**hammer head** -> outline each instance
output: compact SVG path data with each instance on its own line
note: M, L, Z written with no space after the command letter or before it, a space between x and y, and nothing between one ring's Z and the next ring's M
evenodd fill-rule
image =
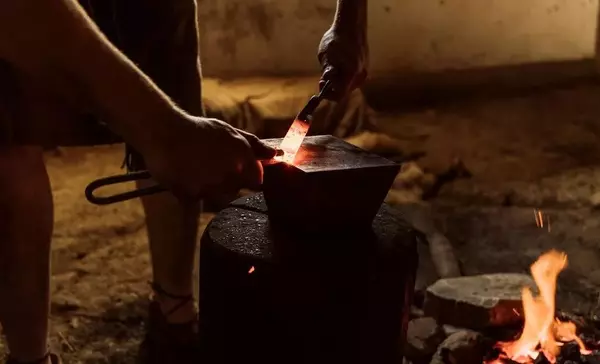
M340 229L356 229L369 228L397 174L400 169L400 165L374 154L367 152L336 137L328 135L306 137L293 164L271 161L264 164L264 173L263 190L270 220L274 223L302 231L334 231ZM281 139L262 140L267 144L276 147L280 144Z

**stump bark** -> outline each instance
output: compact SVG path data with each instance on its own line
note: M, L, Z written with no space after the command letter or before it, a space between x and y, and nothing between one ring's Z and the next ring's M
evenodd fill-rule
M418 262L416 233L393 210L384 204L374 220L370 231L348 229L344 231L309 234L276 227L270 222L262 193L237 200L217 215L206 229L201 241L200 266L200 320L207 360L211 363L292 363L396 364L402 362L402 345L404 341Z

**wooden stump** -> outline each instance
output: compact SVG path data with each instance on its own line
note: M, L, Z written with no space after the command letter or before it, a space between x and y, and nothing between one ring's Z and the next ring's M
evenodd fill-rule
M200 319L208 363L276 363L280 364L357 363L397 364L402 362L402 349L413 290L418 259L415 232L385 204L375 218L371 231L345 231L323 234L307 234L280 230L269 221L262 193L237 200L215 217L206 229L201 241L200 266Z

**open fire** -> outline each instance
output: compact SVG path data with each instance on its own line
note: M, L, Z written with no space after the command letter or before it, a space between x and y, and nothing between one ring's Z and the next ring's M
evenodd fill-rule
M555 317L555 306L556 282L559 274L567 265L567 257L564 253L553 250L541 256L531 267L531 273L539 291L539 296L535 297L528 287L524 287L522 291L522 297L524 317L524 327L517 339L509 342L498 342L496 348L500 353L498 357L483 363L487 364L518 363L526 364L531 363L556 363L562 347L567 343L576 343L582 356L591 355L592 351L587 348L576 332L576 325L572 322L563 322Z

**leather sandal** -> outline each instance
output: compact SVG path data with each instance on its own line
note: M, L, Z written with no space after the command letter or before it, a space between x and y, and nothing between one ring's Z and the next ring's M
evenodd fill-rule
M138 363L143 364L198 364L200 357L198 326L198 315L188 322L175 324L167 322L167 319L171 314L193 301L193 296L177 296L164 291L163 289L155 284L151 284L154 292L169 298L181 301L173 309L166 313L163 313L158 303L154 302L150 302L146 330L146 334L144 339L140 346Z

